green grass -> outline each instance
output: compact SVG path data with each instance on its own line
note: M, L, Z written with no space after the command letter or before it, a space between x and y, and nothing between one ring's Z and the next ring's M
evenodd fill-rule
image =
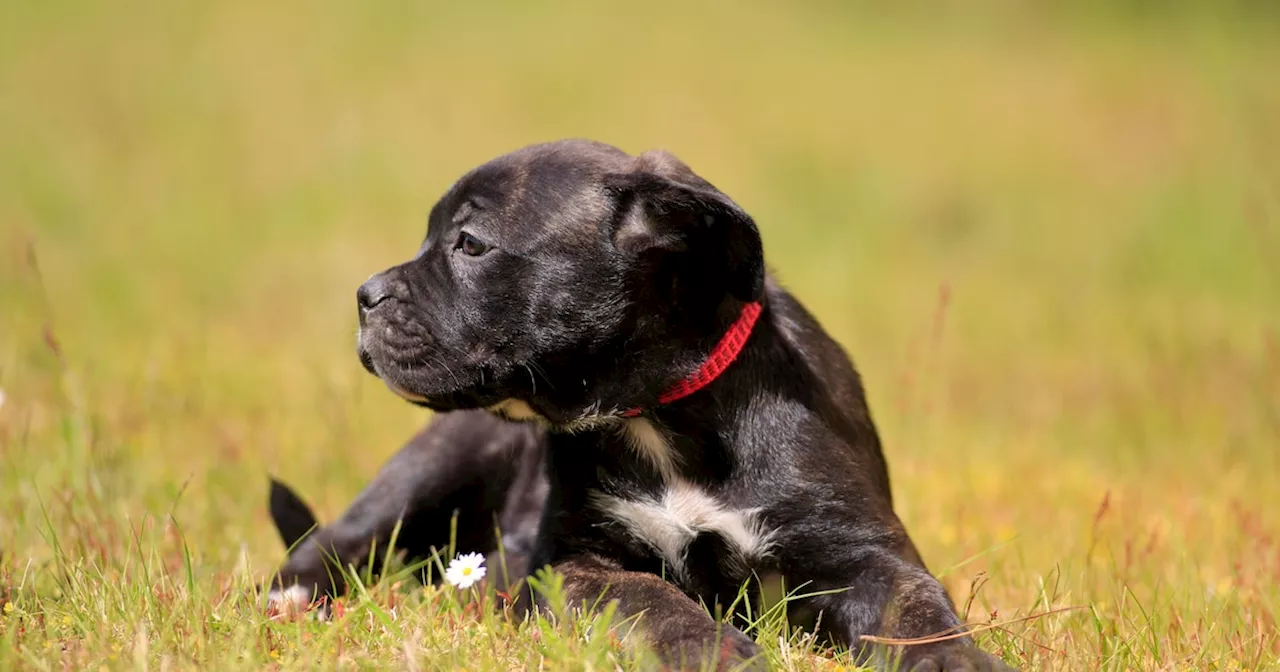
M599 622L511 624L447 591L404 591L384 582L352 596L335 624L269 617L243 596L284 554L266 516L266 473L281 474L332 519L424 418L362 372L353 353L354 289L368 274L404 259L417 245L430 204L466 168L533 140L588 135L634 151L666 146L738 200L759 219L772 267L856 358L887 447L899 511L922 552L975 625L1074 608L984 631L979 643L1030 669L1280 669L1280 77L1280 16L1265 3L1078 3L1069 10L1013 1L892 10L854 3L577 3L538 8L526 3L168 3L52 1L0 5L0 390L0 604L0 668L347 666L411 668L610 668L635 662ZM776 663L789 669L833 668L774 623L755 633Z

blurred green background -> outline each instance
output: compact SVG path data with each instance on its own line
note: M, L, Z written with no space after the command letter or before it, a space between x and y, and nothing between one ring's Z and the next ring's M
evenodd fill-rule
M78 2L54 0L0 6L0 459L0 552L8 569L51 567L54 535L71 558L99 554L107 567L128 553L123 541L94 542L93 531L170 513L182 525L202 578L230 572L244 550L255 570L267 571L282 553L265 513L266 473L282 475L332 518L425 417L362 371L354 353L354 290L365 277L412 254L433 201L467 168L527 143L583 135L634 151L670 149L744 206L760 222L771 267L849 350L862 372L887 446L899 510L934 570L973 559L944 578L960 601L985 578L974 612L1029 613L1038 605L1090 605L1095 616L1036 626L1029 636L1070 653L1065 670L1158 635L1163 645L1133 655L1148 670L1198 654L1215 663L1276 655L1275 625L1280 553L1269 537L1280 532L1280 8L1273 2L973 3L628 3ZM1059 660L1028 644L1031 667Z

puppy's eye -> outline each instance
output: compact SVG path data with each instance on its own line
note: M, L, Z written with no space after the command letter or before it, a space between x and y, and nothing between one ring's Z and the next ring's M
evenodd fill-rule
M455 250L461 250L465 255L475 257L481 256L490 250L490 246L477 238L466 232L461 232L455 246Z

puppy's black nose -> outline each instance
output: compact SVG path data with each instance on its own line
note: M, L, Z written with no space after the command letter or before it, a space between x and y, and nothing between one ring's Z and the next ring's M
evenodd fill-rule
M357 300L359 309L362 314L372 309L387 299L391 297L391 286L383 274L379 274L372 277L360 286L357 292Z

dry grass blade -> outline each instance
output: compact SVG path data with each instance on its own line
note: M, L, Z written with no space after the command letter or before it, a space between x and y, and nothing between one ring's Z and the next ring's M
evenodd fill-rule
M1082 606L1072 606L1059 608L1014 619L972 627L963 632L955 632L951 634L939 634L915 638L890 638L871 635L863 635L859 638L863 641L880 644L908 646L929 644L952 640L961 638L989 630L1003 629L1010 625L1040 619L1051 615L1089 608Z

